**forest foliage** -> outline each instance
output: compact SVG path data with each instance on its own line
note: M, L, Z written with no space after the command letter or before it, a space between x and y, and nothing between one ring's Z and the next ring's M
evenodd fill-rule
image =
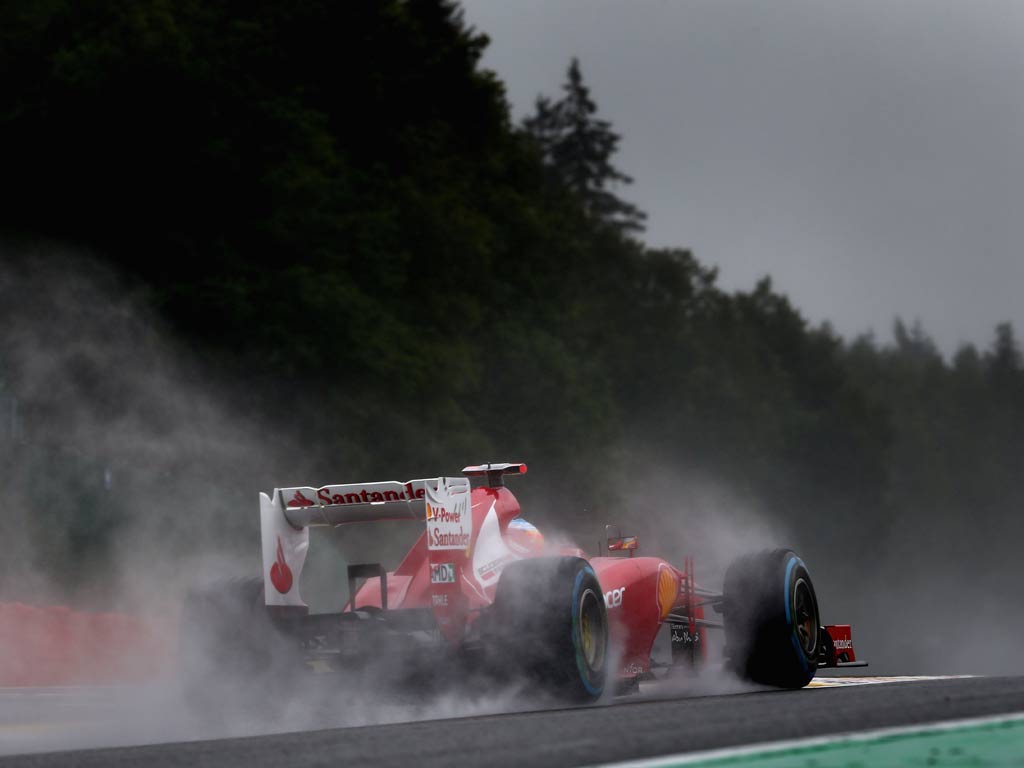
M4 0L0 28L0 163L5 183L0 222L10 242L56 241L82 247L143 295L212 386L232 391L235 407L281 433L316 436L306 448L312 478L267 478L261 490L277 484L412 477L486 460L528 460L546 491L540 514L570 529L594 528L622 503L613 468L630 446L640 446L670 471L717 478L806 531L826 525L854 538L933 519L956 530L967 514L982 521L1022 504L1024 369L1012 328L1002 325L988 349L965 347L947 362L920 328L896 324L893 342L844 341L827 327L813 327L767 277L750 290L730 294L689 250L648 248L642 242L643 213L627 200L629 177L614 164L619 139L573 60L561 93L541 99L521 126L512 119L501 81L479 65L488 38L465 23L457 6L445 0L255 1L206 0ZM61 411L7 369L4 385L26 405L25 441L49 451L61 432L44 415ZM78 522L83 534L73 557L42 565L67 572L103 541L108 525ZM95 516L99 502L65 514Z

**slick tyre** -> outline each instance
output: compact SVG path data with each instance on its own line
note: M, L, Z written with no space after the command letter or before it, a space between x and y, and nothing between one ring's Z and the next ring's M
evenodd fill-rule
M608 671L608 619L602 591L595 572L586 560L574 557L539 557L514 562L505 567L498 584L492 608L490 642L496 658L506 672L523 675L540 688L562 701L583 703L597 700L604 693Z
M791 551L780 549L754 553L740 558L728 568L724 588L724 618L728 664L739 677L764 685L793 689L805 687L815 675L820 653L819 616L817 600L809 573L802 560Z

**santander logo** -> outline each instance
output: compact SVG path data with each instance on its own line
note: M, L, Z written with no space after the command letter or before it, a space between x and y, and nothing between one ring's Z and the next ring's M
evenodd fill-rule
M379 490L371 490L359 485L324 486L318 489L305 488L316 496L314 500L304 495L303 489L295 489L292 497L287 502L287 508L292 509L313 506L336 506L420 500L425 497L425 487L415 488L410 481L402 485L395 483L386 483L374 484Z
M304 507L313 506L315 502L305 497L300 490L296 490L294 496L287 506L292 507Z
M273 585L281 594L285 594L290 590L293 583L293 575L284 557L283 548L280 536L277 536L277 558L270 570L270 578Z

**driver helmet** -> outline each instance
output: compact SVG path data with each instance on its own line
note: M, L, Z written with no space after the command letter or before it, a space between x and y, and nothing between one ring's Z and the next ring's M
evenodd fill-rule
M533 552L538 552L544 549L544 537L536 527L523 518L517 517L510 522L506 531L506 539L511 547L524 553Z

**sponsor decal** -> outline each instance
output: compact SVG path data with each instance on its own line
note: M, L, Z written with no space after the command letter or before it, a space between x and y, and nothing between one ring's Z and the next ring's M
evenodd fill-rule
M671 611L679 591L679 586L675 575L668 567L663 564L659 564L656 599L660 617L663 622Z
M518 559L522 556L511 548L502 533L494 503L491 502L489 509L483 516L472 555L473 576L476 583L484 590L489 589L497 583L501 573L508 564Z
M691 634L687 626L679 624L671 624L671 642L675 645L687 645L699 644L701 639L701 635L699 631Z
M518 559L514 554L508 553L476 569L477 574L481 580L488 581L496 577L507 563L512 561Z
M380 491L373 491L352 486L325 486L314 491L316 497L315 501L310 499L302 493L302 489L297 489L287 505L290 509L316 505L327 506L336 506L388 502L407 501L425 498L425 488L414 489L411 483L405 483L402 491L391 489ZM315 489L304 489L311 491Z
M833 646L838 655L844 658L839 660L845 660L853 650L853 645L851 629L849 625L832 625L824 627L832 642Z
M458 508L450 510L443 506L436 506L428 502L426 506L426 517L427 521L434 521L440 523L461 523L464 510Z
M466 492L451 494L445 480L441 478L436 493L432 488L426 497L427 544L429 550L466 550L470 545L472 530L472 521L470 509L470 495Z
M465 549L469 546L471 537L470 533L462 531L455 533L442 531L439 527L432 529L428 529L428 548L435 550L458 550Z
M613 608L620 607L623 603L626 587L623 587L611 590L605 593L604 597L607 608L611 609Z
M432 594L432 606L436 608L447 608L449 604L448 595L449 594L444 593L440 594Z
M270 569L270 579L272 584L279 593L284 594L290 591L293 583L293 575L284 557L282 542L280 536L277 536L277 555L276 560Z
M702 639L700 630L691 632L687 624L672 623L670 635L671 643L671 655L674 664L685 663L695 664L698 659L698 655L701 651Z
M622 674L632 676L642 675L645 671L643 665L636 662L632 662L622 667Z
M454 563L443 563L439 564L431 564L431 584L451 584L456 582L456 575Z

